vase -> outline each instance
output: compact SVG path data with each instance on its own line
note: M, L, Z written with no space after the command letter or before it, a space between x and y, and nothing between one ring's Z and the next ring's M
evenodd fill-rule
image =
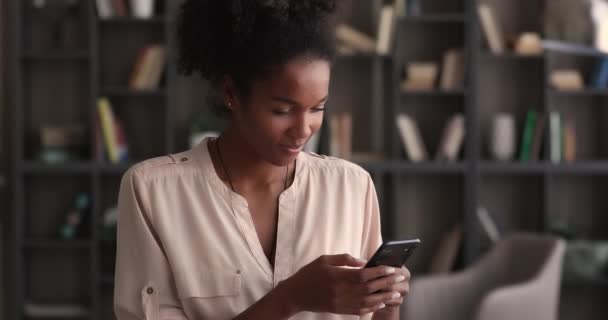
M131 8L133 16L137 18L143 19L147 19L152 17L154 12L154 0L131 0Z
M490 139L490 150L494 160L501 161L508 161L512 160L515 154L516 144L515 146L516 135L515 120L512 114L500 113L495 115L492 121L492 125Z

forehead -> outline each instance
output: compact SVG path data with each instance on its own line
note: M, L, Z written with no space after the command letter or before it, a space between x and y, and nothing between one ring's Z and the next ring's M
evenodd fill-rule
M297 95L304 94L324 97L327 93L330 79L330 63L326 60L318 58L300 57L291 60L284 64L275 67L266 78L259 83L263 87L272 94L291 95Z

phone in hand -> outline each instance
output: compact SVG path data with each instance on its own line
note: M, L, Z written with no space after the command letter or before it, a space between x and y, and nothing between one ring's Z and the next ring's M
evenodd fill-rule
M392 241L384 242L377 250L364 267L366 268L380 266L382 265L400 268L404 265L406 261L411 255L415 249L420 243L420 239L410 239L408 240Z

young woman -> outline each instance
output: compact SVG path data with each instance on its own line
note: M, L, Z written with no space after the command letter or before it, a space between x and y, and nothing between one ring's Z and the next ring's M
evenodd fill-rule
M375 189L369 174L359 167L343 160L301 152L303 146L321 126L328 93L334 45L330 17L335 9L335 0L186 0L181 8L178 24L180 65L185 74L197 73L215 84L229 113L230 126L219 138L205 140L192 150L145 161L134 166L123 177L119 198L118 240L114 305L118 320L283 319L398 319L399 306L409 289L409 270L385 267L361 268L381 243L379 211Z

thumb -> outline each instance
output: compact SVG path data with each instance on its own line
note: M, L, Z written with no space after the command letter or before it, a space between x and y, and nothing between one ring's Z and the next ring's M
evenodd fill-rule
M355 258L348 254L339 254L337 255L326 255L322 257L323 261L328 265L333 266L342 266L359 267L363 267L366 262L362 260Z

